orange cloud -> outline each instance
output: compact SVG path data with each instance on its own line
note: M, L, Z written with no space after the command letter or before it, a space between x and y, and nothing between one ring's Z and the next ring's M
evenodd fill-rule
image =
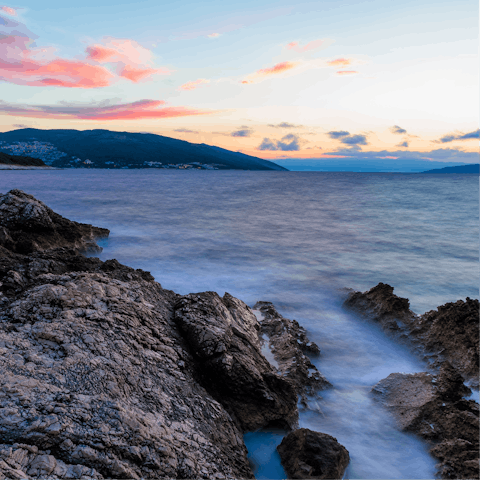
M197 80L185 83L179 87L179 90L193 90L204 84L210 83L210 80L206 79L197 79Z
M311 50L316 49L323 45L326 41L322 39L320 39L309 42L305 46L301 47L298 42L292 42L287 45L286 48L289 49L293 50L299 53L302 53Z
M0 111L7 114L16 116L36 118L74 119L104 121L117 120L158 119L197 115L203 115L217 113L216 111L201 110L181 106L175 107L165 107L166 102L161 100L142 100L126 104L110 105L104 103L99 105L73 105L63 104L55 106L18 106L0 102Z
M6 6L2 6L1 9L4 12L12 16L16 16L17 15L17 11L13 8Z
M282 62L275 65L273 67L259 70L256 73L260 75L271 75L275 74L282 73L295 67L297 63L285 61L287 62Z
M353 75L358 74L358 71L337 71L336 74L339 75Z
M329 61L326 63L330 66L336 67L341 66L346 66L350 65L353 61L352 59L343 58L339 58L331 61Z

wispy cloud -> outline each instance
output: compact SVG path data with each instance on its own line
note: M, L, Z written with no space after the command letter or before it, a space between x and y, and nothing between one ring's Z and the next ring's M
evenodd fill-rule
M405 142L402 142L396 145L398 147L405 147L405 148L409 146L409 145L408 141L403 141Z
M197 134L200 132L198 131L192 130L184 128L174 129L175 132L184 133L192 133Z
M338 58L333 60L327 61L327 65L334 67L341 67L350 65L353 63L353 59L347 58Z
M336 74L340 76L353 75L355 75L359 73L358 71L348 70L349 71L346 70L342 71L337 71Z
M154 68L153 63L153 55L152 51L144 47L134 40L128 39L119 39L111 37L105 37L102 44L96 44L88 46L86 50L87 54L87 59L99 63L115 63L117 75L128 79L135 83L154 74L171 74L170 70L166 68Z
M425 152L400 150L390 151L386 150L378 151L361 151L350 148L343 148L332 152L324 153L323 156L342 157L352 157L359 160L378 159L388 158L417 160L420 159L433 161L467 163L478 163L478 152L465 152L460 149L446 148L440 148Z
M2 17L2 34L0 38L0 80L18 85L39 86L49 86L73 88L99 88L109 86L116 79L123 77L133 82L137 82L154 74L161 74L171 73L166 69L153 67L152 52L132 40L108 38L104 39L104 44L97 44L87 47L86 58L65 59L58 56L55 48L49 46L38 48L34 48L34 40L39 37L33 34L22 23Z
M210 83L210 80L201 78L194 81L191 81L184 84L179 87L179 90L183 90L187 91L189 90L193 90L203 85Z
M293 134L289 134L282 137L282 139L275 142L268 138L264 138L261 144L257 148L258 150L283 151L297 151L300 149L299 140L300 140L298 136Z
M212 33L205 36L209 37L207 38L214 39L219 37L222 35L219 33Z
M335 139L337 139L348 136L351 134L347 131L329 131L331 132L327 132L327 134L330 138Z
M1 11L2 11L8 14L8 15L15 16L17 15L17 10L11 7L6 6L2 6L0 7Z
M299 42L293 41L295 42L290 42L286 47L287 49L292 50L296 52L301 53L312 50L317 49L328 42L327 41L326 39L318 39L316 40L310 41L310 42L303 46L299 46Z
M279 75L294 68L299 64L296 62L292 62L287 61L278 63L271 67L259 70L245 78L241 83L246 84L253 83L257 80L274 75Z
M475 130L477 131L473 131L465 134L461 133L455 134L449 134L445 135L438 140L435 140L434 143L448 143L454 141L461 140L459 141L466 140L476 139L480 138L480 129Z
M332 139L339 140L342 144L353 146L366 145L368 144L366 135L356 134L358 135L352 135L347 131L331 131L326 134Z
M230 136L235 137L249 137L253 134L253 130L247 126L241 126L239 129L231 133Z
M280 128L301 128L302 126L303 125L298 125L292 124L288 122L282 122L278 124L268 124L269 127Z
M134 102L119 104L113 104L109 101L104 101L99 103L83 104L73 104L65 102L52 106L48 105L20 105L10 104L6 102L0 101L0 112L16 116L37 118L75 119L100 121L123 120L152 119L156 119L208 114L217 113L214 111L202 110L180 106L176 107L165 106L167 102L160 100L142 100Z
M406 134L407 132L406 130L397 125L394 125L394 126L390 128L391 133L396 134Z

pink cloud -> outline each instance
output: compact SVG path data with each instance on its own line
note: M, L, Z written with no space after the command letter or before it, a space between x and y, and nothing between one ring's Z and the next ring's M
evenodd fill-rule
M172 72L165 68L153 68L152 63L153 54L150 50L145 48L135 41L128 39L117 39L109 37L104 40L105 45L96 44L88 46L86 50L87 54L87 59L93 61L100 63L116 63L119 76L126 78L135 83L152 75L157 74L168 74Z
M0 39L0 80L20 85L43 86L55 86L85 88L107 87L114 75L103 67L78 60L73 61L57 58L47 61L42 61L35 59L37 52L28 48L31 39L22 36L12 35Z
M305 46L301 47L298 42L290 42L285 48L293 50L299 53L302 53L307 51L316 49L323 45L326 41L322 39L320 39L309 42Z
M341 66L346 66L350 65L353 61L353 59L341 58L339 58L337 59L326 62L330 66L336 67Z
M184 84L179 87L180 90L193 90L204 84L210 83L210 81L206 79L196 79L198 80L188 82Z
M285 61L287 62L282 62L277 64L272 67L264 69L258 70L256 73L260 75L272 75L282 73L295 67L297 63Z
M358 71L337 71L336 74L339 75L353 75L358 74Z
M197 115L203 115L217 113L214 111L202 110L180 106L176 107L165 107L166 102L161 100L142 100L130 103L113 105L104 104L98 105L73 105L63 104L56 106L17 106L0 102L0 111L4 113L16 116L37 118L75 119L103 121L116 120L157 119Z
M16 16L17 15L17 11L13 8L6 6L2 6L1 9L4 12L12 16Z
M217 38L221 36L221 34L219 33L211 33L213 34L208 34L207 37L210 38Z

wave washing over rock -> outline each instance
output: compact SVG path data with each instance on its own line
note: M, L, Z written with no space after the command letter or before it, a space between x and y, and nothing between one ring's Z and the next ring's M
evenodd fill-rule
M18 189L0 197L0 281L0 478L207 478L253 478L242 436L243 432L273 424L295 427L297 415L297 385L277 372L262 355L259 334L261 325L246 303L227 294L222 298L212 291L182 296L161 287L148 272L123 266L113 259L105 262L84 256L79 252L99 249L92 239L107 236L108 230L72 222L58 215L41 202Z
M393 373L373 387L372 392L380 403L392 412L400 429L418 434L431 444L430 453L439 460L437 468L441 478L453 479L464 478L479 478L479 403L462 398L472 392L464 382L478 389L479 373L479 301L468 298L441 306L422 315L417 315L410 310L408 299L393 295L393 287L380 283L367 292L350 292L343 305L378 322L386 332L412 347L429 362L431 371L413 374Z
M264 315L260 321L246 304L226 293L222 298L214 292L180 295L162 288L148 272L123 266L115 260L101 261L81 253L100 250L94 239L108 236L110 231L64 219L41 202L17 189L0 196L0 479L127 478L253 478L243 438L244 432L270 426L292 429L279 451L291 478L318 478L343 477L349 454L332 436L297 428L297 401L300 396L331 386L327 379L314 367L306 354L320 354L299 323L283 318L269 302L259 302L255 307ZM399 426L416 432L435 443L432 453L441 459L443 478L473 478L461 476L478 470L478 404L461 398L466 389L462 381L478 372L478 339L455 355L456 348L449 349L441 332L449 328L450 309L463 312L465 307L457 302L446 309L424 315L417 329L416 315L407 334L422 340L435 353L441 373L419 374L408 378L391 376L373 388L379 399L399 417L409 411ZM410 325L382 296L372 299L366 294L352 294L347 304L391 323L395 317ZM266 336L277 366L270 364L261 351ZM458 420L469 426L461 436L454 424ZM432 422L434 433L425 434L426 422ZM412 399L409 392L422 392L421 398ZM449 412L445 423L440 407ZM435 327L437 321L444 322L444 330ZM477 431L477 444L470 432ZM411 316L404 303L402 312Z

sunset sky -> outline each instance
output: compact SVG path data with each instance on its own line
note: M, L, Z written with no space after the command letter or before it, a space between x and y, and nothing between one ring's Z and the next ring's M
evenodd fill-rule
M472 0L358 1L320 1L248 0L241 2L201 1L137 1L85 0L73 3L55 0L23 0L0 7L0 132L24 127L43 128L102 129L155 133L193 142L214 145L267 159L304 159L365 158L390 160L401 159L424 159L447 162L478 163L478 2Z

